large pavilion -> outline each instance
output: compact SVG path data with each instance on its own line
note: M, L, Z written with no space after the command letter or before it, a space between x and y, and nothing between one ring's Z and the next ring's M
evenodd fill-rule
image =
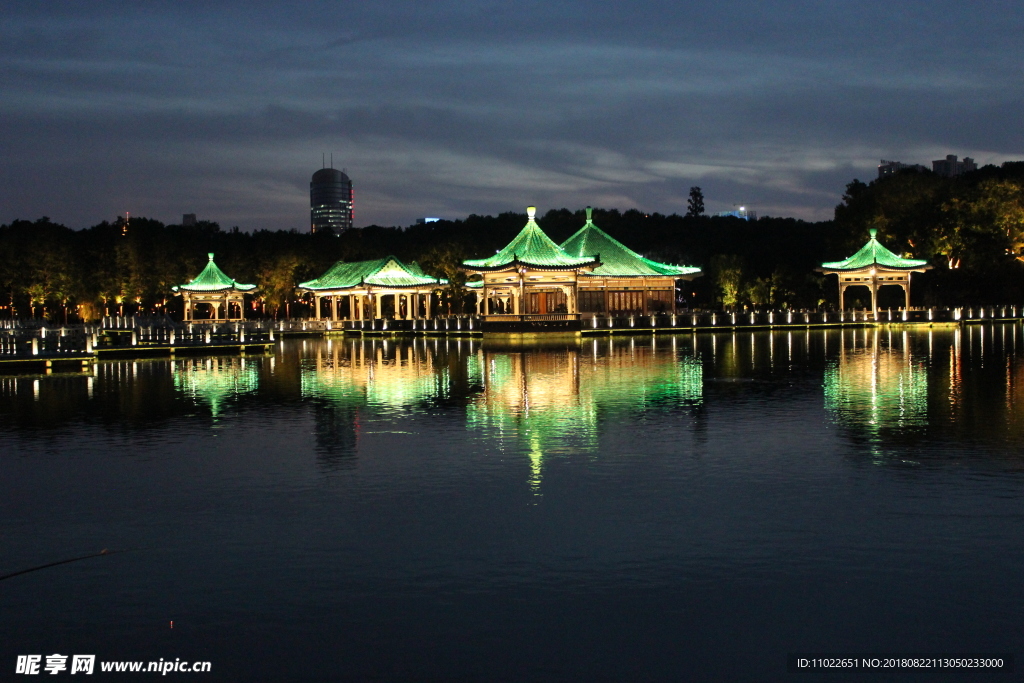
M675 280L691 280L702 275L700 268L665 264L645 258L623 245L595 225L592 220L592 207L586 207L586 224L560 246L571 255L579 257L600 254L601 265L588 272L581 272L578 281L579 311L584 315L608 314L613 315L634 314L671 313L676 311Z
M933 267L925 260L901 258L880 244L876 238L877 230L871 228L869 241L854 255L842 261L824 263L817 270L826 274L838 274L839 280L840 310L845 309L845 291L850 287L865 286L869 288L871 293L871 306L873 314L877 319L877 298L878 290L881 286L892 285L901 287L905 295L905 308L910 308L910 277L912 272L923 272Z
M171 287L173 291L182 295L184 300L184 321L194 321L196 306L203 305L209 306L210 314L209 320L216 322L236 320L245 320L244 294L256 290L256 284L241 284L226 275L214 262L214 253L208 253L208 263L202 272L188 283ZM237 308L237 315L232 314Z
M416 263L406 265L392 255L379 259L355 262L338 261L322 277L298 284L298 288L314 293L316 319L337 321L341 319L356 321L390 317L396 319L432 318L431 292L448 284L447 280L427 276ZM326 299L330 312L324 313L322 303ZM392 297L390 306L386 306L388 296ZM343 315L343 303L348 305Z
M577 282L581 273L595 268L601 263L597 255L574 256L569 254L547 236L535 222L536 207L527 207L528 222L516 237L503 249L491 257L463 261L461 269L468 274L482 276L481 284L469 283L469 287L478 291L478 309L486 322L494 322L524 320L523 316L529 316L530 320L578 320Z

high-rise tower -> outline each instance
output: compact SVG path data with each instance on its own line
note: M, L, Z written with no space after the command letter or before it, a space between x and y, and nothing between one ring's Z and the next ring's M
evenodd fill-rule
M314 173L310 185L311 221L311 233L326 229L339 233L353 227L354 201L351 179L343 172L332 168L324 168Z

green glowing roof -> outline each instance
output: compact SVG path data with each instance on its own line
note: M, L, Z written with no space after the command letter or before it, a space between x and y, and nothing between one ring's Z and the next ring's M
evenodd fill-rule
M929 268L927 260L913 259L906 259L898 256L880 244L876 238L877 230L871 228L869 241L854 255L842 261L822 263L821 270L835 270L844 271L857 270L877 264L886 268L897 269L914 269Z
M599 264L598 258L594 255L572 256L567 253L547 236L535 222L535 207L528 207L528 222L519 234L503 249L493 256L483 259L467 260L463 261L463 269L468 270L501 270L518 264L544 269L575 269Z
M697 276L701 272L699 268L664 264L643 257L617 241L592 223L592 208L587 206L587 220L584 226L561 245L563 250L574 256L600 255L601 265L585 275L592 276L634 277L653 276Z
M242 291L249 291L256 288L256 284L244 284L238 283L224 273L214 262L214 253L208 253L209 260L203 271L189 283L172 287L173 291L207 292L220 291L231 289Z
M418 287L447 284L447 280L427 276L415 262L409 265L404 264L392 255L380 259L356 262L338 261L320 278L298 284L299 288L316 291L350 288L367 285L391 288Z

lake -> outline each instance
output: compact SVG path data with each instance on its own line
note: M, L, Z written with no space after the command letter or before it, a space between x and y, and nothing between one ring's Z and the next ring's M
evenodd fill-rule
M875 673L788 673L788 653L1020 653L1024 632L1024 331L1017 323L949 329L863 329L584 338L578 346L512 348L469 339L285 339L267 356L102 362L87 374L0 376L0 575L110 549L111 553L0 580L0 669L10 675L20 654L95 654L98 660L209 660L212 671L184 678L209 681L881 680ZM927 680L986 680L978 671L928 673Z

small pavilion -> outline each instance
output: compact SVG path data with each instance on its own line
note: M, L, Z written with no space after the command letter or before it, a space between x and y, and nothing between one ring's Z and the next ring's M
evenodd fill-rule
M391 255L380 259L355 262L338 261L322 277L298 284L298 289L314 293L316 319L337 321L343 319L355 321L385 318L385 314L394 319L432 318L431 293L448 284L447 280L426 275L416 262L407 265ZM389 311L385 311L386 297L391 296L392 305ZM325 313L322 304L326 298L329 310Z
M241 284L229 277L214 263L214 253L208 253L208 262L202 272L188 283L171 287L173 291L182 295L184 300L184 321L193 321L196 307L200 305L209 305L211 314L209 320L218 321L245 320L244 294L256 289L256 284Z
M581 272L578 281L579 308L582 315L609 314L614 315L633 314L672 313L676 311L675 292L676 280L691 280L701 276L701 269L694 267L664 264L645 258L623 245L595 225L592 220L592 207L586 207L586 224L560 246L571 255L581 257L593 254L600 254L601 265L588 272Z
M873 314L877 319L877 293L881 286L892 285L901 287L905 295L905 308L910 308L910 277L912 272L923 272L933 267L925 260L901 258L880 244L876 238L877 230L871 228L869 241L854 255L842 261L823 263L818 271L827 274L837 274L839 278L839 290L840 310L845 309L844 297L846 289L850 287L865 286L870 288Z
M568 253L546 235L535 221L536 207L527 207L528 222L518 235L503 249L491 257L463 261L461 269L468 274L482 276L481 284L468 283L469 290L478 292L477 308L486 321L510 320L528 314L536 320L540 316L561 320L578 319L577 284L580 273L592 270L601 263L597 255L573 256Z

